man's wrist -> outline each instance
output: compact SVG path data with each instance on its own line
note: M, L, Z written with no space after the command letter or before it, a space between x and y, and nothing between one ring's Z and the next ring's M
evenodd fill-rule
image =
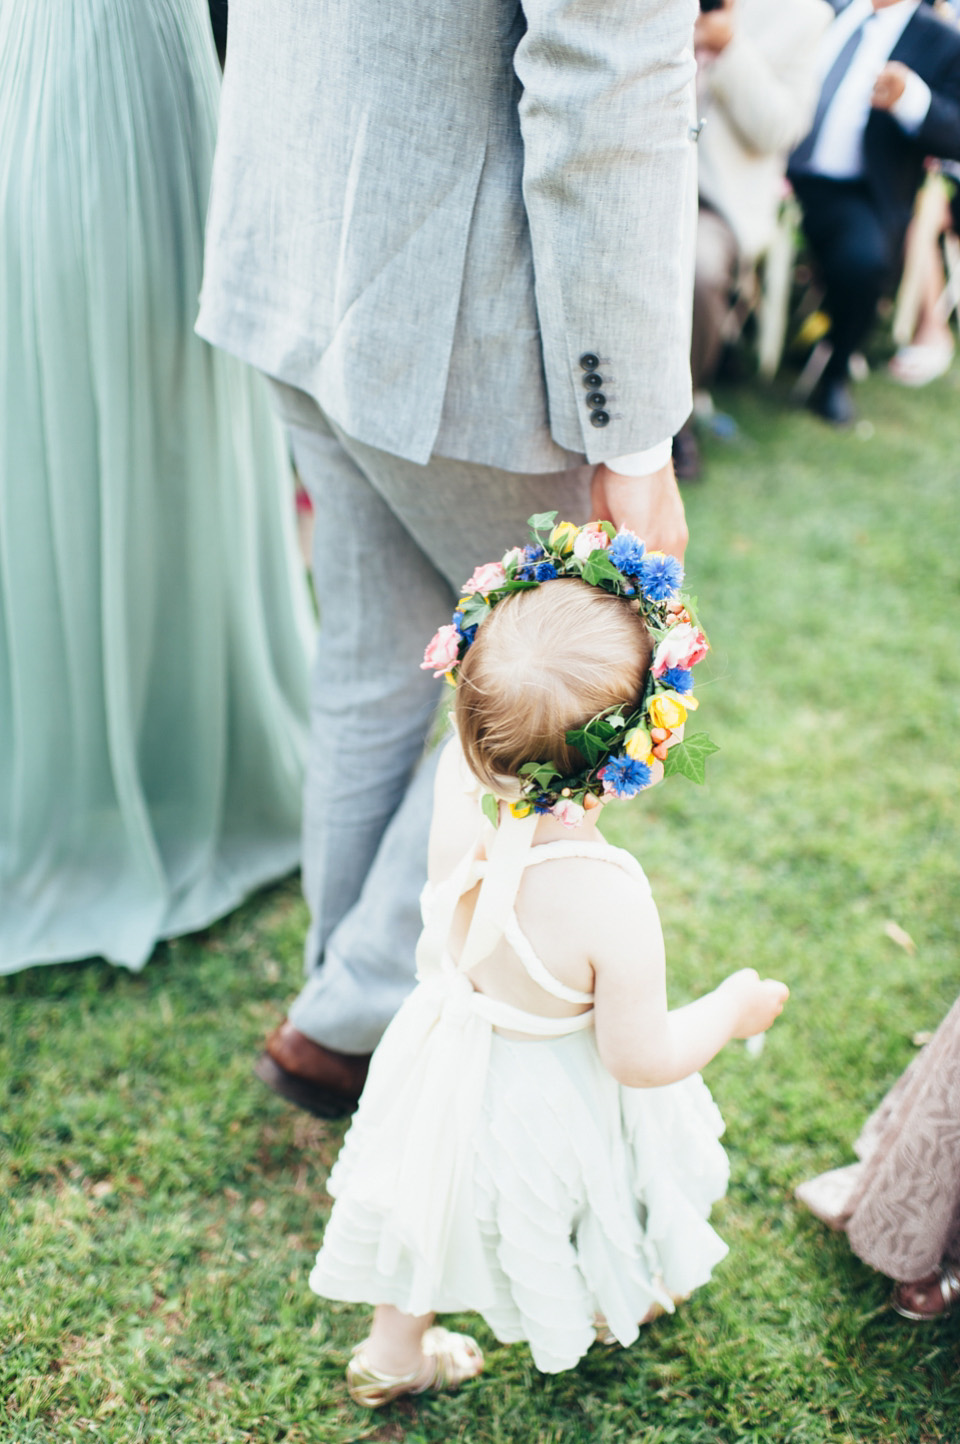
M609 470L621 476L634 478L652 475L662 470L671 459L673 442L672 437L644 450L607 459L604 463Z

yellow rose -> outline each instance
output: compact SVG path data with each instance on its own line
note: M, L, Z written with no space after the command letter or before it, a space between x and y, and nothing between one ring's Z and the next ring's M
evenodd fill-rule
M682 724L686 720L687 710L677 694L671 692L656 694L651 701L648 709L649 715L654 725L672 731Z
M632 729L626 734L624 750L631 759L645 762L649 764L649 759L652 749L652 740L647 729L638 726Z
M532 810L532 805L527 799L520 799L510 805L511 814L516 818L520 819L529 815Z
M573 550L574 543L579 532L580 528L574 524L566 521L561 521L552 530L549 537L549 548L562 556L569 555Z

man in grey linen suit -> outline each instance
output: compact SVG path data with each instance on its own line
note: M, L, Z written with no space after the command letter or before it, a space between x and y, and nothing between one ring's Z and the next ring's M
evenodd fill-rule
M257 1067L265 1083L320 1114L350 1107L362 1085L368 1054L411 986L433 769L421 758L441 687L418 669L423 650L475 565L524 540L528 515L553 508L578 521L601 512L680 555L687 535L667 441L690 413L689 334L696 190L692 38L694 0L233 0L198 331L268 374L316 515L314 573L321 616L305 805L303 879L312 919L306 946L307 982Z

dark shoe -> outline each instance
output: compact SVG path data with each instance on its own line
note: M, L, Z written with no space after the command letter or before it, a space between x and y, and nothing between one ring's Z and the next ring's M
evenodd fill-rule
M948 1266L944 1267L918 1281L897 1284L893 1294L893 1307L898 1314L912 1321L921 1322L947 1315L960 1297L960 1272Z
M307 1037L286 1020L266 1040L265 1050L254 1066L254 1074L278 1095L319 1117L332 1118L344 1116L355 1109L365 1082L369 1063L369 1055L348 1055L326 1048Z
M815 389L808 403L811 410L829 423L839 428L851 426L856 417L856 412L847 382L840 377L823 377Z
M677 479L683 481L700 480L702 473L702 464L699 446L692 426L688 423L682 427L673 440L673 454L674 468Z

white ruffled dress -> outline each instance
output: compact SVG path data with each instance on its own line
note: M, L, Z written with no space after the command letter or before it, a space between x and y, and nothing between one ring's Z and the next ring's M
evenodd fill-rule
M619 1085L599 1060L591 1011L560 1019L523 1012L475 991L464 969L490 953L490 938L503 935L530 977L547 992L574 1003L593 1001L554 979L519 928L513 905L524 867L570 856L601 857L648 883L634 857L603 842L530 845L535 819L509 819L490 840L489 863L470 854L442 886L424 891L424 932L418 952L418 982L375 1052L366 1088L327 1187L336 1200L309 1283L317 1294L342 1301L391 1304L409 1314L477 1311L501 1342L529 1341L537 1368L550 1374L572 1368L596 1339L598 1319L627 1347L655 1302L668 1311L707 1279L728 1250L706 1220L711 1206L726 1190L728 1174L720 1114L699 1074L658 1089ZM485 878L459 966L444 947L457 903L480 880ZM528 1041L503 1037L496 1027L537 1035Z

